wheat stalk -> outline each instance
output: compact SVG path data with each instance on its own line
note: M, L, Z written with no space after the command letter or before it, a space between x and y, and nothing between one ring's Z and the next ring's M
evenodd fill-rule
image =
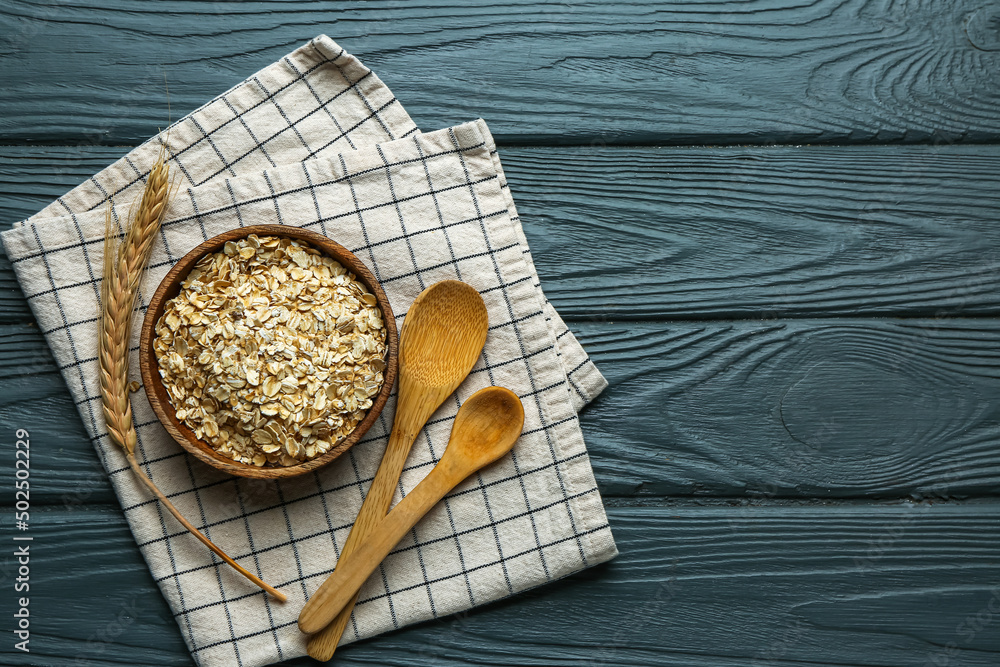
M169 170L162 149L148 176L144 190L134 215L129 216L123 239L119 241L112 219L110 204L107 209L101 294L102 306L99 322L99 341L100 385L103 410L110 439L124 449L128 463L137 477L186 529L232 567L280 601L285 601L287 597L238 564L185 519L140 467L135 457L137 440L129 397L128 377L130 336L139 286L171 193Z

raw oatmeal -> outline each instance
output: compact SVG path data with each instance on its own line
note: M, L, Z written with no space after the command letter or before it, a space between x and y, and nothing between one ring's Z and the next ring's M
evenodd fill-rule
M154 348L162 379L179 420L221 454L239 462L254 465L294 465L327 452L358 425L381 388L385 366L386 330L374 295L339 263L304 242L283 237L249 235L246 239L227 242L223 250L203 257L182 283L180 294L168 301L155 330Z

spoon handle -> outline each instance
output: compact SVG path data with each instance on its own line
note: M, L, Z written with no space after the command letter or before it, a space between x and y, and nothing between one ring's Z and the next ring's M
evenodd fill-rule
M337 615L357 594L363 584L393 548L414 525L451 490L471 473L467 470L460 470L444 457L420 483L396 505L393 509L352 553L342 555L334 572L308 601L299 618L299 628L306 633L316 632L327 626Z
M417 434L433 411L427 409L417 412L403 409L401 399L397 404L397 415L385 453L350 533L340 553L340 561L347 560L373 529L387 514L404 465ZM335 619L337 621L309 640L308 647L309 656L325 661L331 658L350 618L350 608ZM299 627L303 629L303 618L321 603L320 595L329 590L330 578L327 578L317 591L306 603L299 615ZM400 397L406 393L403 387L406 378L400 378ZM317 632L321 628L309 632Z
M393 427L385 453L350 533L340 553L340 561L345 562L387 514L402 471L416 436L436 409L454 389L454 387L427 389L414 382L413 378L401 366L396 412ZM317 628L307 632L316 633L307 643L307 652L313 658L326 661L331 658L349 621L355 598L334 621L325 628ZM299 628L304 630L303 619L321 604L321 595L327 595L330 589L329 577L305 604L299 616Z

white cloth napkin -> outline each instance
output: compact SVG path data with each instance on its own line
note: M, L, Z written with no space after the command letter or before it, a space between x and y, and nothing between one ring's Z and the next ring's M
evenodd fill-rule
M521 396L527 414L524 432L511 454L465 482L416 526L365 585L344 639L350 641L502 598L614 557L616 551L585 449L575 411L603 389L605 381L544 298L491 135L482 120L422 135L377 76L323 35L215 99L2 236L4 246L118 494L131 529L199 665L257 666L305 654L305 639L294 624L301 606L332 570L386 446L396 395L366 437L336 462L315 473L279 482L233 478L188 457L160 426L141 391L132 395L143 468L186 516L243 565L289 595L287 604L276 603L218 560L174 521L132 476L121 453L108 442L100 408L96 354L96 325L104 223L103 203L113 197L117 216L139 193L162 140L183 183L168 210L143 289L142 303L178 258L206 238L238 226L267 223L301 226L326 234L352 250L379 277L401 324L408 306L423 288L442 279L460 279L477 287L487 304L491 327L483 355L456 394L431 419L409 456L396 501L413 488L442 455L458 405L486 385L508 386ZM137 326L133 342L132 373L137 376Z

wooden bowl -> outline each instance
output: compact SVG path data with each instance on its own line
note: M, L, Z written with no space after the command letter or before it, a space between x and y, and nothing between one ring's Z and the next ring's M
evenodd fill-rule
M170 435L186 450L204 463L231 474L251 478L283 478L297 476L329 464L356 443L377 419L390 394L397 373L398 337L394 316L388 300L378 281L357 257L341 245L318 233L295 227L278 225L259 225L234 229L207 240L182 257L163 279L153 294L142 325L139 350L141 375L147 396L154 412ZM179 294L182 281L202 257L222 249L226 242L241 239L251 234L286 237L306 242L342 264L349 271L375 296L383 317L386 333L386 365L383 385L364 418L349 435L324 454L293 466L255 466L237 462L217 452L207 443L197 437L192 430L178 420L162 380L154 350L155 326L162 315L167 301Z

